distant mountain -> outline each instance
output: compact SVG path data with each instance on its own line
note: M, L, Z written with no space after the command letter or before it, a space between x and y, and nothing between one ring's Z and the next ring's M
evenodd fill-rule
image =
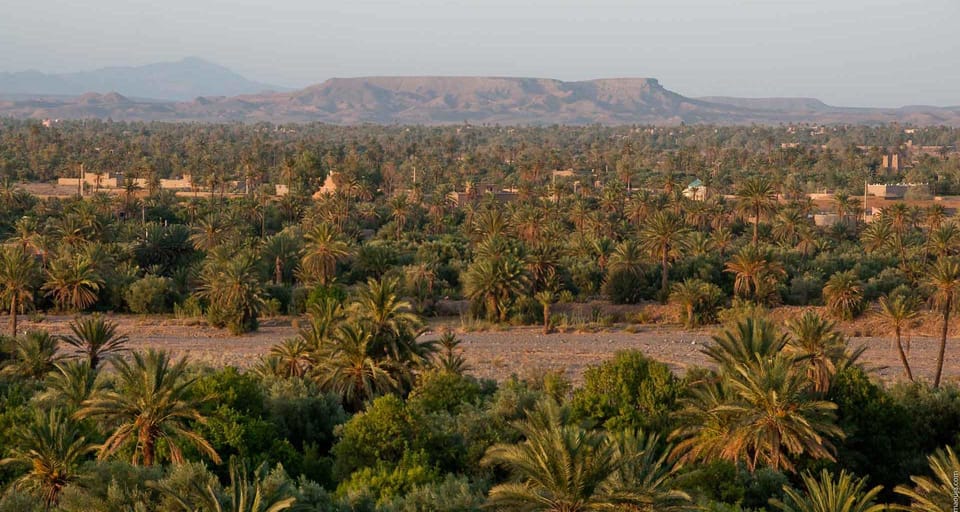
M815 98L746 98L719 96L697 98L703 101L728 105L749 109L768 110L788 112L821 112L837 108L832 107Z
M101 93L116 92L128 97L173 101L188 101L200 96L230 96L282 90L278 87L251 81L225 67L194 57L174 62L157 63L133 67L109 67L87 72L56 74L49 74L33 71L0 73L0 94L7 97L20 96L73 96L91 92Z
M323 122L341 124L373 123L384 124L450 124L466 122L478 124L640 124L675 125L684 123L745 124L773 124L794 122L875 124L888 122L960 126L960 107L907 107L896 109L849 108L829 106L813 98L773 98L759 99L722 97L688 98L665 88L654 78L604 79L572 82L535 78L477 77L369 77L365 78L336 78L298 91L197 97L191 101L173 102L144 101L127 94L96 94L70 98L56 97L32 98L20 96L0 97L0 115L27 118L111 118L117 120L150 120L218 122Z

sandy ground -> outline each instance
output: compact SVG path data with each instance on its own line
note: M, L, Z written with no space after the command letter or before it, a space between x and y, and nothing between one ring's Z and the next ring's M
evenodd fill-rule
M477 377L501 380L515 374L522 376L545 370L561 370L575 382L581 382L584 369L610 358L616 351L635 349L667 364L679 374L692 366L704 366L708 364L701 350L717 329L685 330L676 326L630 326L631 332L622 328L599 332L554 333L545 336L537 327L517 327L503 330L458 333L472 373ZM158 348L208 364L249 367L274 344L296 334L296 319L283 318L262 320L259 332L238 336L200 323L165 318L112 315L111 319L119 323L121 331L130 335L132 349ZM880 379L888 381L903 378L900 363L888 337L854 335L849 338L852 345L865 345L867 349L862 360ZM933 380L938 340L932 335L913 335L911 339L910 361L916 375L927 380ZM67 332L70 316L49 316L38 322L21 319L21 329L43 328L57 335ZM948 339L945 375L949 380L960 380L960 338ZM435 337L440 329L454 324L456 320L433 322L426 338Z

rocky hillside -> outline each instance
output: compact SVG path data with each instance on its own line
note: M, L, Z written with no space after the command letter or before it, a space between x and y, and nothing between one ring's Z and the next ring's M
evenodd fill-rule
M960 107L906 107L898 109L872 109L833 107L814 99L798 98L745 99L723 97L692 99L668 90L653 78L604 79L572 82L534 78L472 77L370 77L335 79L297 91L229 96L206 96L183 102L163 102L136 100L117 94L91 94L67 98L8 97L0 100L0 115L39 118L111 118L117 120L185 120L211 122L245 121L407 124L495 123L500 124L644 124L673 125L681 123L770 124L793 122L835 123L880 123L897 121L922 125L939 124L960 126Z

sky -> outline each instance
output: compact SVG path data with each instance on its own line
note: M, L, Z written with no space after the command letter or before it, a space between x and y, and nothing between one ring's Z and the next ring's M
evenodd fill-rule
M812 97L843 106L960 105L960 0L592 0L259 0L5 0L0 17L0 71L70 72L114 65L139 65L194 56L216 62L252 79L281 86L302 87L333 77L408 75L524 76L576 80L618 77L654 77L667 88L688 96Z

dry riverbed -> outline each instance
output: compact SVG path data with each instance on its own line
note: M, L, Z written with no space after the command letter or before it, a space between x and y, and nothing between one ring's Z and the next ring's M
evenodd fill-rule
M539 328L523 327L475 332L459 332L465 356L475 376L500 380L515 374L522 376L545 370L560 370L576 382L580 382L585 369L608 359L619 350L638 350L669 365L674 371L681 373L690 367L707 365L707 360L701 350L717 329L686 330L679 327L658 325L641 326L633 325L629 330L615 327L601 332L577 332L542 334ZM237 336L202 323L157 317L142 317L127 315L111 315L111 319L119 323L121 332L128 333L133 349L156 348L212 365L252 366L274 344L297 333L296 320L289 318L264 319L258 332ZM851 343L868 347L862 359L883 380L893 380L901 377L902 372L896 352L892 350L889 338L857 335L851 333ZM910 359L915 375L932 380L936 359L937 339L929 333L912 336ZM66 334L71 317L50 315L37 322L23 319L21 329L43 328L55 334ZM960 340L951 337L948 341L945 375L950 379L960 379ZM426 337L435 337L441 329L459 327L458 320L432 321Z

